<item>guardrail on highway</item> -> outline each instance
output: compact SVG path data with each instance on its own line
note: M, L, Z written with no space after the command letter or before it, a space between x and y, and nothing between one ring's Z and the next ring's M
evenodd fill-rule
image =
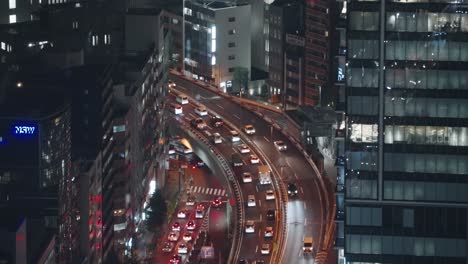
M210 148L210 150L216 157L220 163L226 175L232 189L236 202L236 217L234 217L235 223L235 231L233 235L233 241L227 264L228 263L235 263L238 259L240 252L241 244L243 237L243 228L245 220L244 203L243 197L240 190L240 186L235 178L234 174L229 164L224 157L202 133L188 125L184 122L180 122L186 130L194 135ZM187 96L191 102L199 106L204 106L189 96ZM180 92L172 88L171 91L172 91L178 94L182 92Z

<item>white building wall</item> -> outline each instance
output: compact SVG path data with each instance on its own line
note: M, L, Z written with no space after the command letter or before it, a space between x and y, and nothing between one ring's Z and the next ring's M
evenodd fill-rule
M250 74L251 62L251 28L250 24L251 18L251 5L244 5L242 6L237 6L220 9L216 9L215 13L216 35L216 62L213 71L217 77L219 75L219 79L217 78L217 84L222 88L225 83L232 80L233 72L229 72L229 68L240 67L248 68ZM229 61L229 55L234 55L235 59ZM228 47L231 42L235 43L235 47ZM229 33L230 30L235 30L235 33L231 35ZM229 21L233 16L236 21Z

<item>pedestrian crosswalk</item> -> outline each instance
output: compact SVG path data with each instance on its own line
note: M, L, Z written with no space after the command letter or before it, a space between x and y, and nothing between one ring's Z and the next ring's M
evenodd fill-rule
M227 196L226 190L224 189L217 188L213 188L198 186L190 186L190 187L189 191L192 193L196 193L208 195L219 196Z

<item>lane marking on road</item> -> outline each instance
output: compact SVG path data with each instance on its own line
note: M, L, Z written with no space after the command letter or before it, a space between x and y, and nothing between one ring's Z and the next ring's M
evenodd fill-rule
M222 196L226 195L227 197L226 190L222 190L221 195Z
M303 206L304 204L304 210L307 210L307 205L304 201Z
M256 254L258 251L258 246L257 244L255 251ZM259 233L260 233L260 232L259 231Z
M300 188L301 190L302 195L304 192L303 187L302 189L302 185Z
M261 206L261 200L258 200L259 206L260 208Z
M262 137L268 142L270 142L270 141L266 136Z
M307 218L305 218L304 221L304 226L308 225L307 224Z
M233 114L233 116L240 120L240 117L235 114Z
M296 173L294 173L295 178L298 179L299 179Z
M255 186L256 192L258 193L259 192L258 187L259 186Z
M193 115L195 114L189 113L188 115L193 119L197 118L197 116Z
M225 108L218 104L215 105L222 109L223 109Z
M212 128L211 127L207 125L206 128L210 129L210 130L214 129Z
M260 213L260 223L262 220L262 215Z
M291 168L292 168L291 164L290 164L288 159L286 159L286 164Z

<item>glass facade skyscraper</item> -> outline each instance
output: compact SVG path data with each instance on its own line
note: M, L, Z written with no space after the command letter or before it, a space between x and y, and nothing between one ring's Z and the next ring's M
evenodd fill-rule
M345 181L345 255L347 263L422 263L447 264L468 263L467 255L468 163L468 1L420 0L348 1L347 7L346 113L347 117Z

